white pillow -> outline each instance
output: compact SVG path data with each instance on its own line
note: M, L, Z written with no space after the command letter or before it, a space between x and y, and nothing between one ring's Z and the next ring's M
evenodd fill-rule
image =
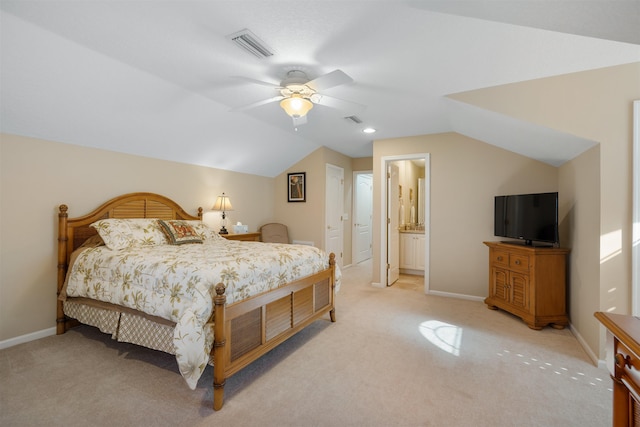
M146 246L167 244L166 237L157 223L157 219L145 219L108 219L98 220L90 225L96 229L107 247L113 250L119 250L134 246Z

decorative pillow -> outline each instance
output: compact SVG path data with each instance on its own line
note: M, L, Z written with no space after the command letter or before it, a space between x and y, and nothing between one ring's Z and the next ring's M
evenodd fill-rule
M177 245L191 243L202 243L203 240L193 227L187 221L179 220L158 220L157 222L170 244Z
M226 240L215 230L199 220L190 220L185 222L192 226L201 239L205 241L214 240Z
M99 234L97 234L90 237L81 244L79 248L92 248L100 246L104 246L105 244L103 240Z
M113 250L119 250L133 246L145 246L166 244L167 241L160 227L158 226L157 219L104 219L92 223L90 226L96 229L107 247Z

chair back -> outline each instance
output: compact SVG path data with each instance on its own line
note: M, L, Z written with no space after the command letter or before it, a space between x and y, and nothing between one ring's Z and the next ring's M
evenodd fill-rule
M288 229L286 225L278 223L269 223L264 225L260 228L261 236L261 241L265 242L276 243L289 243Z

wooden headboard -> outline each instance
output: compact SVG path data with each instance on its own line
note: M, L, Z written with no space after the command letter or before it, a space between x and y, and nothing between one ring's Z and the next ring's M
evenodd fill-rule
M149 218L195 220L202 220L203 208L198 208L197 216L190 215L175 202L164 196L152 193L138 192L119 196L108 201L93 211L81 217L68 218L68 206L63 204L59 206L58 255L58 270L57 291L59 296L65 280L71 254L76 249L88 238L96 234L96 230L89 225L100 219L113 218ZM58 322L64 322L61 301L58 305Z

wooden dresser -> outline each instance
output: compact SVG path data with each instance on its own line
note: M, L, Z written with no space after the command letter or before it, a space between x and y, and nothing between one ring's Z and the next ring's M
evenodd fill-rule
M501 309L520 317L530 328L538 330L548 325L561 330L568 324L568 316L566 310L566 270L568 249L549 247L539 247L497 242L484 242L489 248L489 292L485 302L491 310Z
M607 366L613 380L613 427L630 426L640 426L640 320L634 316L600 312L596 312L595 317L607 328L607 342L606 346L607 352L606 358Z
M223 234L220 236L222 236L229 240L252 241L260 241L261 233L259 232L248 232L250 233L235 234L231 233L227 234Z

